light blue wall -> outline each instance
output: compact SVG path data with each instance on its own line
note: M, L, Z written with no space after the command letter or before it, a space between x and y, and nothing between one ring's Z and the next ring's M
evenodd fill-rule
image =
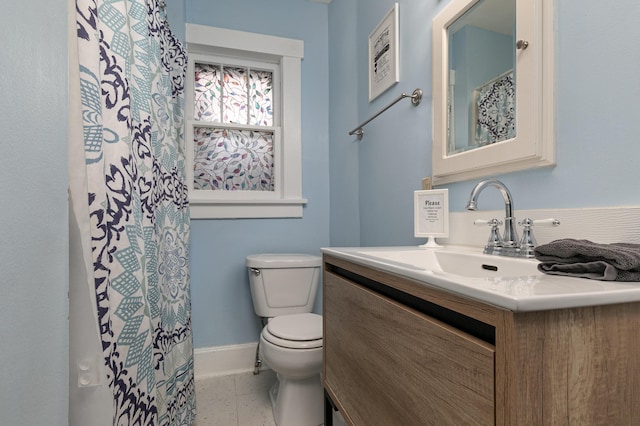
M328 113L329 91L328 68L328 12L325 4L296 0L237 0L220 5L207 0L188 0L182 9L175 4L170 11L172 27L177 27L180 13L184 13L186 22L278 36L303 40L305 49L302 64L302 150L303 196L309 200L302 219L220 220L193 220L191 231L191 283L194 342L195 348L255 342L259 335L259 321L254 312L248 285L248 278L244 262L247 254L267 252L300 252L320 255L320 247L329 246L329 118Z
M638 141L640 109L638 102L640 91L636 70L640 67L640 50L629 48L624 40L640 40L640 28L636 22L640 14L640 4L632 0L624 0L608 3L592 0L578 1L556 1L556 128L557 164L555 168L516 173L498 177L508 185L514 195L516 208L562 208L640 205L639 172L640 145ZM452 206L462 210L473 182L449 186Z
M355 1L340 1L332 2L329 8L329 63L330 99L338 99L342 102L329 109L330 163L329 175L330 181L330 200L331 204L330 215L330 241L332 246L358 246L360 241L359 198L358 178L359 168L359 147L354 138L348 137L347 133L359 124L358 107L358 67L354 56L357 49L357 10Z
M0 187L2 202L0 225L2 240L0 247L0 408L1 423L8 425L68 425L68 351L67 292L68 285L67 189L67 11L65 2L37 1L5 3L0 14L0 38L2 45L0 64L0 126L2 133L0 164Z
M595 0L556 1L556 59L557 167L497 176L509 186L514 196L516 209L555 208L638 205L640 201L639 179L640 175L640 113L637 71L640 67L640 50L633 47L633 41L640 40L640 27L636 22L640 14L640 3L633 0L622 0L608 3ZM361 246L415 244L420 241L413 238L412 191L420 188L420 177L431 175L431 19L448 1L424 0L400 0L401 77L398 84L372 103L367 102L367 36L393 4L387 0L335 0L330 6L329 33L344 32L342 19L332 12L355 7L356 48L352 44L330 43L331 56L347 60L352 54L352 62L340 67L357 69L357 121L362 122L403 91L410 92L416 87L422 87L425 92L423 103L415 109L406 101L395 106L365 128L365 138L360 142L332 129L331 147L341 144L357 144L359 164L358 183L350 170L332 169L331 197L336 200L345 187L358 186ZM475 180L446 186L450 191L450 207L452 211L462 211ZM332 115L338 110L352 117L355 111L343 111L353 105L354 92L332 91L329 107ZM481 203L481 209L500 209L500 205L489 197ZM334 213L331 224L332 230L344 227ZM332 150L331 166L341 161ZM331 85L341 84L332 73ZM341 130L348 131L355 123Z
M438 6L437 0L417 0L399 1L400 53L400 81L372 102L368 102L367 54L368 36L378 23L392 7L393 2L378 0L357 0L356 5L356 33L356 51L349 52L357 70L357 108L358 122L362 122L388 104L402 92L411 93L416 88L421 88L424 93L422 103L415 108L407 99L402 101L366 126L364 139L359 142L345 133L340 136L340 142L332 141L332 143L358 144L359 162L358 187L360 222L360 245L390 245L413 244L413 191L421 188L421 178L430 174L431 150L428 138L431 133L431 20ZM354 101L339 94L330 100L329 110L340 109ZM331 51L342 49L341 44L330 46ZM334 22L330 22L330 32L334 31ZM342 181L342 176L334 176L335 181ZM332 186L331 191L340 190ZM340 225L332 222L332 227ZM345 174L345 180L351 175Z

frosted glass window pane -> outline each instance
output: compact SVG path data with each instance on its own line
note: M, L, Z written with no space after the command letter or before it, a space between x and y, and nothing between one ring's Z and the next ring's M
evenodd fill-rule
M195 98L194 120L217 122L221 121L220 107L221 85L221 77L220 66L216 65L202 64L195 63Z
M194 119L200 121L255 125L260 126L273 126L273 75L271 71L252 70L242 67L227 67L223 65L201 64L196 62L194 81Z
M199 190L260 191L274 191L273 168L273 132L266 132L195 127L194 132L194 189Z
M273 126L272 99L272 73L268 71L261 71L251 70L250 75L250 92L249 97L251 104L249 109L250 113L250 124L255 125Z
M244 68L228 68L224 67L223 100L223 123L248 124L247 107L248 86L247 83L247 70Z

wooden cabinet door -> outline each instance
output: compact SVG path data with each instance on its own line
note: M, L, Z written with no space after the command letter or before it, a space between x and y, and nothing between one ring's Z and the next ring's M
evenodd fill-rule
M495 351L494 346L338 276L328 271L324 271L324 382L329 392L343 410L347 421L355 425L369 426L416 425L491 425L495 423L494 361Z

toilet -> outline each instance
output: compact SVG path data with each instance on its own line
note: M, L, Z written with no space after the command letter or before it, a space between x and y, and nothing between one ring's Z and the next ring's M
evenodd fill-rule
M318 426L324 422L324 394L320 375L322 367L322 316L312 313L320 276L321 257L303 254L252 254L246 258L254 310L258 316L268 320L260 333L259 352L263 362L277 373L278 380L269 392L275 421L278 426Z

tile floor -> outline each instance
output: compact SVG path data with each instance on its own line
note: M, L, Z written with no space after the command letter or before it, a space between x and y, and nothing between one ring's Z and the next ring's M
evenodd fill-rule
M263 370L259 375L255 375L251 372L196 380L196 397L197 419L193 426L276 426L273 416L268 391L277 379L273 370ZM345 424L337 417L333 425L340 426Z

